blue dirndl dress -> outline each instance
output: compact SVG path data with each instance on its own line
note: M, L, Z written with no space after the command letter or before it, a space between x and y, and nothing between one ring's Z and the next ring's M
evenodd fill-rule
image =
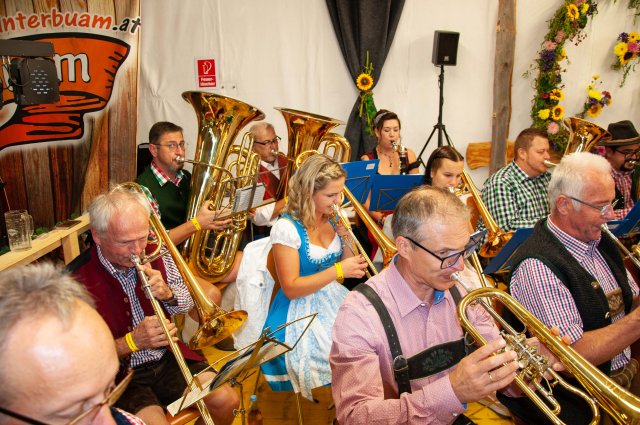
M270 327L272 332L280 325L313 313L318 313L307 332L293 350L263 365L262 371L272 390L279 391L293 390L300 393L308 399L312 399L311 389L331 383L331 372L329 362L329 354L331 346L331 331L339 308L348 293L347 289L335 280L314 293L294 300L289 300L279 288L270 309L264 327ZM341 240L337 234L327 250L321 247L311 246L305 227L286 213L274 225L271 232L271 237L274 244L278 243L295 248L299 239L300 271L301 276L311 275L331 267L340 259L342 252ZM291 346L300 337L306 323L296 323L275 334L276 338ZM326 252L320 257L312 256L312 251L316 254L320 251Z

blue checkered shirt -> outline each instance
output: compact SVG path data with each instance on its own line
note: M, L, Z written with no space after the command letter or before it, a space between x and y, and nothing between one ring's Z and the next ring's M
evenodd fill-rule
M174 306L161 301L167 312L171 315L189 312L194 306L194 302L175 264L168 251L164 249L162 255L167 277L167 285L171 288L176 302ZM98 257L101 263L110 274L119 282L130 301L132 320L132 327L135 328L144 318L144 312L135 293L135 285L138 284L138 277L136 269L132 267L125 270L120 270L104 257L99 246L97 246ZM155 349L142 349L133 353L130 357L129 363L129 367L136 367L146 363L159 360L166 351L166 348L157 348Z
M574 342L578 340L584 335L583 323L574 300L569 290L544 263L537 259L530 258L523 260L513 274L510 284L510 290L513 297L521 303L528 310L548 326L558 326L562 335L569 334ZM584 269L595 277L606 294L619 287L609 267L597 249L600 239L586 243L574 238L561 230L549 218L547 225L552 234L557 237L567 250L578 262ZM612 360L612 370L619 369L628 363L631 353L629 346L623 352L615 356ZM637 284L627 271L629 284L634 297L638 295L639 291ZM612 322L616 322L625 316L624 312L612 317Z

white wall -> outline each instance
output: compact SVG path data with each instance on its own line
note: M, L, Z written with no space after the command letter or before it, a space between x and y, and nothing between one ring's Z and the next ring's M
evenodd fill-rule
M141 70L138 143L146 142L149 127L157 120L170 120L184 127L187 141L194 147L197 133L195 114L180 95L183 91L196 89L194 58L204 56L215 57L220 88L211 91L239 99L260 108L281 136L286 136L284 121L274 106L282 106L347 120L357 94L343 61L324 0L181 0L142 0ZM407 0L391 50L374 93L377 107L394 110L402 119L403 142L418 153L437 121L438 104L437 69L431 62L434 29L461 32L457 67L445 67L445 99L443 121L455 146L464 154L468 141L490 141L493 73L497 0L458 0L451 2L431 0ZM568 115L579 112L586 96L585 89L593 74L601 74L604 88L613 94L613 102L594 122L606 127L609 122L630 118L640 130L640 80L637 73L632 73L623 89L618 88L620 74L609 69L613 59L612 48L618 32L639 30L640 23L633 24L633 14L623 1L600 1L599 13L587 28L588 37L577 47L568 43L566 47L571 63L564 75L566 98L563 103ZM547 22L563 2L558 0L517 1L516 62L513 77L511 139L531 123L530 114L534 78L521 77L533 62L547 29ZM489 170L484 168L472 173L476 182L481 184ZM425 161L437 143L432 140L424 156Z

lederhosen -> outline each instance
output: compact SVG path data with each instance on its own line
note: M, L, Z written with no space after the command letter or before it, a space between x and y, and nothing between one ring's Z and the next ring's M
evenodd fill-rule
M392 320L383 302L373 288L365 284L361 284L353 289L364 295L371 303L377 312L385 330L393 361L394 376L398 386L398 396L403 393L412 393L410 381L427 377L439 373L456 365L468 354L473 350L472 343L468 343L465 337L430 347L408 358L403 355L398 336ZM453 424L458 425L475 424L464 415L459 415ZM462 296L454 285L450 291L456 305L460 302Z

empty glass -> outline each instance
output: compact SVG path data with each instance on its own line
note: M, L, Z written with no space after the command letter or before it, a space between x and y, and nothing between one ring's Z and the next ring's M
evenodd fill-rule
M19 251L28 250L31 246L31 237L34 230L33 219L26 210L11 210L5 213L5 220L10 250L13 251Z

